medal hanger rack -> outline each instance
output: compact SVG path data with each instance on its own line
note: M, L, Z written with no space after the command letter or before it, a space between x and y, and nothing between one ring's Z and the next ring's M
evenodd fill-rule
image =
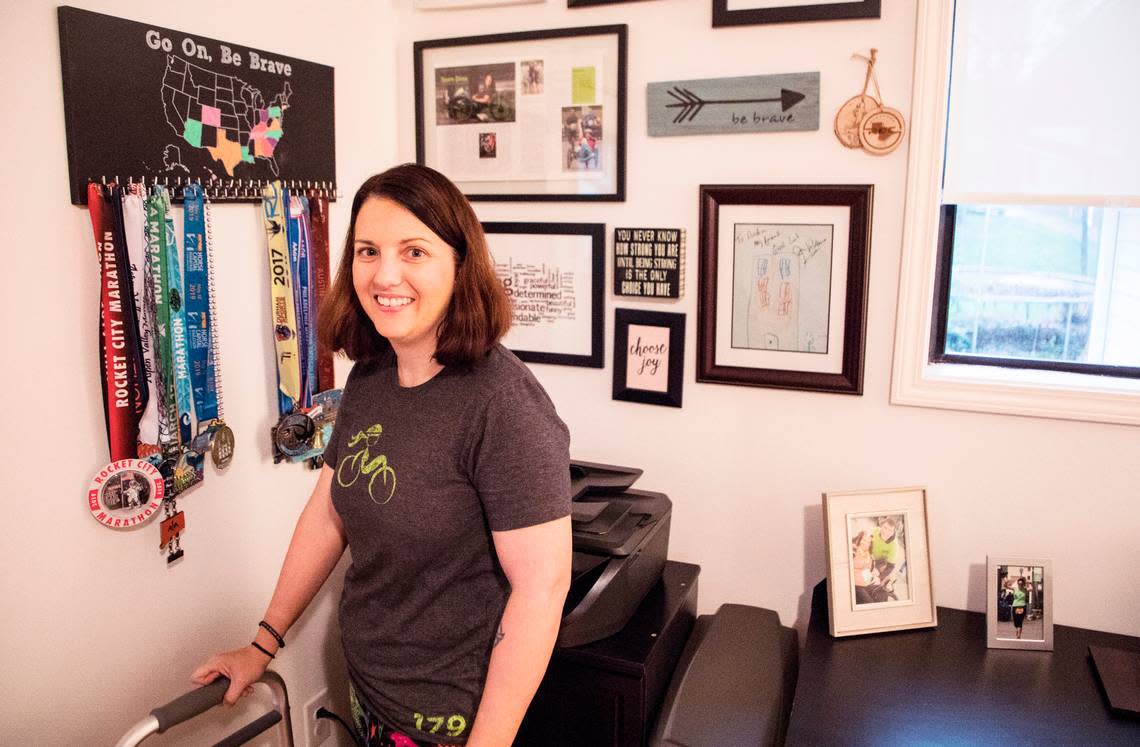
M319 181L288 179L214 179L205 181L196 177L136 177L128 176L124 184L128 186L138 183L144 185L163 186L170 192L171 202L182 203L184 188L192 184L201 186L207 198L214 202L233 202L258 203L262 200L262 189L272 183L280 183L286 190L302 190L315 193L333 202L342 195L334 181ZM102 175L98 181L105 186L117 183L123 185L123 181L117 174L109 180L106 175Z

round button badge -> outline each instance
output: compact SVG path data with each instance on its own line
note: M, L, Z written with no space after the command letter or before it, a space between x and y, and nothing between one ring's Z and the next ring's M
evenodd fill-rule
M144 523L158 514L165 491L163 476L157 467L149 461L138 459L124 459L109 463L93 478L88 491L88 504L92 515L105 526L116 529L127 529Z
M845 147L856 149L862 147L860 132L862 123L866 116L881 109L880 103L870 95L861 94L853 97L843 104L835 116L834 125L834 131L836 136Z
M900 144L905 133L905 122L901 113L892 108L884 107L865 116L859 130L859 135L862 146L866 151L875 155L885 155L896 149Z

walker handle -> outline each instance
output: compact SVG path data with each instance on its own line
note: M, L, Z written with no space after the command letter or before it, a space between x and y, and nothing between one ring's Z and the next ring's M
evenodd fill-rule
M209 684L186 693L164 705L152 710L149 714L157 719L159 726L157 732L161 734L169 728L193 718L221 703L230 684L230 679L220 676Z

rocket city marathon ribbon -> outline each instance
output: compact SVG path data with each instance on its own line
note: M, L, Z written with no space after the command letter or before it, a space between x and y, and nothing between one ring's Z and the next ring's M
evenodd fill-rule
M111 462L98 473L88 490L88 506L95 518L105 525L115 528L129 528L154 516L164 490L154 465L136 458L140 419L146 409L148 395L126 236L120 188L91 183L88 189L88 202L99 262L101 283L100 304L100 358L103 375L101 381Z
M99 261L101 281L100 308L100 359L103 372L102 389L110 455L113 461L137 457L137 441L140 417L144 411L147 397L134 303L118 188L113 186L107 195L102 185L91 183L88 190L88 201Z

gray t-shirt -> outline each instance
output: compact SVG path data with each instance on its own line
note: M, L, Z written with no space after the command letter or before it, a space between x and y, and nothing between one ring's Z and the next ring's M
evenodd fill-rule
M447 368L419 387L399 387L394 358L352 368L325 461L335 472L331 497L345 528L352 558L340 605L342 640L351 679L365 704L382 720L418 740L465 743L482 693L492 647L510 587L495 555L491 531L506 531L549 521L570 514L569 433L544 390L524 364L500 344L468 370Z

